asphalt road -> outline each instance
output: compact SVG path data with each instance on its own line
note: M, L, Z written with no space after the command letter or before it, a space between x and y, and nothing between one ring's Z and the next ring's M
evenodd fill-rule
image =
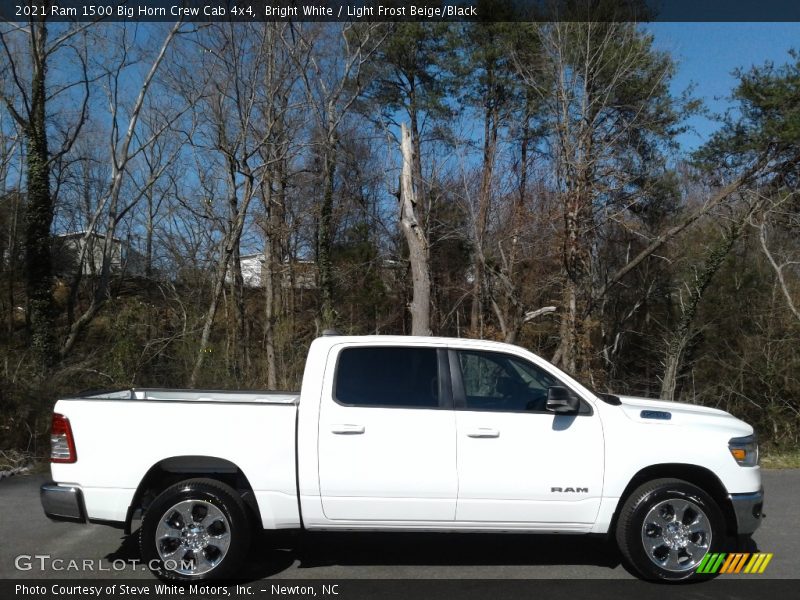
M633 578L620 564L615 549L600 539L582 536L467 534L343 533L318 533L297 535L266 535L256 538L244 571L245 579L252 581L268 578L327 579L628 579ZM39 487L46 475L13 477L0 481L0 578L73 579L85 578L154 579L138 562L138 531L128 537L112 527L51 522L43 515L39 500ZM764 471L766 520L753 537L758 551L774 553L774 558L761 578L800 579L800 470ZM89 559L95 571L76 568ZM21 555L46 555L50 558L17 559Z

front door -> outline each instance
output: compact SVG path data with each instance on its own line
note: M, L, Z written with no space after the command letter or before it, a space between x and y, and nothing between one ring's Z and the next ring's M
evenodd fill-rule
M332 390L331 398L322 398L319 421L319 478L323 512L330 520L379 521L450 521L454 519L457 493L455 419L450 395L440 376L447 364L446 350L428 346L393 347L356 346L345 348L338 353L333 381L323 389Z
M547 390L550 386L564 386L553 374L523 358L506 353L465 350L452 350L450 363L452 371L457 423L457 456L459 487L456 520L460 522L499 522L540 525L546 530L550 524L565 524L558 529L584 528L595 521L602 493L604 458L603 432L599 418L584 400L580 415L554 415L545 409Z

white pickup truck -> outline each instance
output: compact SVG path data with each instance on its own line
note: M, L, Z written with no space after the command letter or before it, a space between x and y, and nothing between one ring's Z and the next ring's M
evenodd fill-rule
M367 530L604 534L615 540L630 568L647 579L678 580L692 578L706 552L725 550L725 544L754 532L762 519L763 494L754 428L723 411L695 405L597 394L524 348L496 342L428 337L340 336L333 334L317 338L310 347L300 394L268 392L219 392L137 389L57 400L52 429L52 481L41 488L42 505L51 519L114 523L130 532L132 520L141 515L140 542L142 558L160 577L191 581L232 577L246 552L252 529Z

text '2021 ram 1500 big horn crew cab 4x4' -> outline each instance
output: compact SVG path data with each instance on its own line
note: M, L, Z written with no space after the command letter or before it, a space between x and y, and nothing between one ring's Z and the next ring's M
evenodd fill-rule
M616 541L627 564L645 579L688 580L707 553L721 550L729 538L751 534L760 524L763 497L754 428L721 410L694 405L596 394L540 357L517 346L487 341L428 337L328 336L318 338L310 346L300 394L136 389L62 399L56 403L52 429L52 482L42 486L43 509L50 518L118 523L130 531L132 520L141 514L140 543L142 558L163 578L198 580L231 577L246 552L253 526L264 529L523 532L538 533L607 534Z

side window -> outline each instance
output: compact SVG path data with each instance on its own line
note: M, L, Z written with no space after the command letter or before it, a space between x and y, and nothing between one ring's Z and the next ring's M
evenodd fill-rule
M339 354L334 384L334 399L341 404L355 406L421 408L439 408L439 385L437 351L431 348L397 347L370 347L346 348Z
M471 410L521 411L536 412L544 412L546 408L547 391L550 386L561 385L554 377L533 364L513 356L499 353L475 351L458 351L459 362L464 389L466 409Z

